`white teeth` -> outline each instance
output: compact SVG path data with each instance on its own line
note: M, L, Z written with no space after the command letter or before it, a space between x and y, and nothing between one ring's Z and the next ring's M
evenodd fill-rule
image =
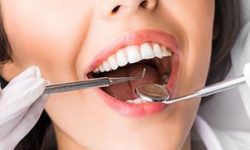
M116 55L118 64L120 67L124 66L128 63L125 52L123 51L125 50L122 50L118 51Z
M133 100L129 100L125 101L128 103L135 104L141 104L146 102L148 102L142 99L138 98L138 99Z
M161 58L163 57L162 50L159 44L155 43L153 45L153 50L156 57Z
M129 103L133 103L135 101L131 100L128 100L125 102Z
M105 70L103 66L103 64L99 66L99 70L102 72L106 71Z
M106 72L107 70L107 72L111 70L111 68L108 62L105 61L103 64L103 66L105 70Z
M163 57L166 57L171 56L171 53L166 47L162 46L161 46Z
M136 99L132 102L135 104L140 104L144 102L142 99Z
M119 67L115 57L116 56L112 56L108 58L108 62L109 64L113 71L114 70L115 70Z
M142 60L141 53L140 55L139 47L137 46L130 46L126 48L127 57L128 61L130 64L138 62L141 60Z
M157 43L151 43L153 44L148 43L144 43L138 46L129 46L125 48L123 48L118 51L113 55L111 56L106 60L99 66L95 69L94 68L94 73L103 72L107 72L112 70L116 70L118 67L122 67L127 65L128 63L132 64L140 61L144 59L151 59L155 57L161 58L166 57L172 56L172 54L170 50L163 46Z
M151 59L155 57L151 46L149 43L144 43L146 44L142 44L140 47L141 53L143 59Z
M97 73L99 72L99 68L97 68L92 72Z

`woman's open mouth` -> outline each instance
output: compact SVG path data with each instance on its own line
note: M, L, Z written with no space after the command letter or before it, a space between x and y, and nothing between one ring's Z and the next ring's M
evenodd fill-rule
M177 52L178 46L176 40L173 36L159 31L151 30L142 30L144 31L139 31L119 39L106 48L102 52L91 66L88 75L87 73L88 78L107 77L128 77L141 75L143 70L146 69L146 73L143 79L111 85L112 86L101 88L97 88L96 91L109 106L123 115L133 117L141 117L146 116L160 112L168 106L161 103L151 103L137 97L135 90L136 86L143 83L157 83L165 86L171 94L173 94L178 65L178 56Z

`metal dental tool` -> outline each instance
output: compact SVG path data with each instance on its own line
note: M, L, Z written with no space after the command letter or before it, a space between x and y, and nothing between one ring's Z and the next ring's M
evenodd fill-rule
M48 94L65 92L77 90L89 88L100 87L107 87L113 84L117 84L119 83L131 81L140 79L144 77L145 73L145 68L144 68L141 76L127 77L107 77L95 78L82 81L66 83L51 85L46 86L46 88L44 92L44 94Z
M247 83L249 87L250 85L250 63L249 63L244 66L244 69L246 73L242 76L231 80L227 80L216 83L203 88L195 92L188 95L171 99L170 97L170 93L167 91L163 85L155 84L141 84L137 86L136 90L136 94L141 98L144 100L151 102L161 102L167 104L188 100L190 100L193 98L201 97L205 97L210 95L228 90L238 86L244 83Z

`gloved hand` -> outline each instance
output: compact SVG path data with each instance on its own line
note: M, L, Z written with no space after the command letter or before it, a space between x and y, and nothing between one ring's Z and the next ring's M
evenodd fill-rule
M247 84L250 89L250 62L246 64L245 64L243 72L246 79Z
M46 103L47 97L46 95L42 95L48 82L41 78L40 71L38 67L32 66L16 77L15 77L2 91L0 87L0 150L13 150L15 147L34 126L38 120L44 108Z

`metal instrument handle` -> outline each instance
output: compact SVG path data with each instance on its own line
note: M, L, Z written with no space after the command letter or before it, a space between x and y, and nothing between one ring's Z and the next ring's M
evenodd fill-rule
M81 81L68 83L59 84L46 86L46 88L44 92L44 94L58 93L63 92L72 91L76 90L89 88L94 87L105 87L110 85L110 79L107 77L102 77L104 78L100 78L90 79L85 81Z
M230 80L226 80L218 83L213 84L204 88L197 92L199 92L202 98L203 97L204 97L215 94L219 92L220 92L231 89L239 85L240 84L246 83L244 82L246 81L244 76L241 76L241 77L234 79Z

